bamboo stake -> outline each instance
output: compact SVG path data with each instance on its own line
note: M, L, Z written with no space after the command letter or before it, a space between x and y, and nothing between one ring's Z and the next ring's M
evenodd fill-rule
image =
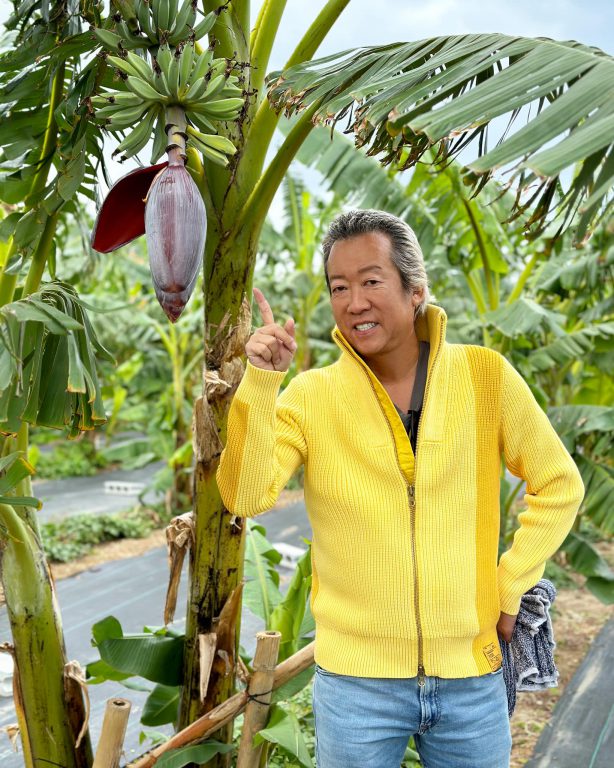
M93 768L119 768L119 762L122 754L124 741L131 704L127 699L114 698L107 701L101 734L93 765Z
M254 671L250 678L248 690L249 701L246 706L242 732L237 760L237 768L258 768L263 745L253 746L254 736L266 725L273 689L274 676L281 638L281 633L276 631L268 631L257 633L257 644L253 666Z
M172 737L166 742L129 764L129 768L150 768L154 766L160 756L169 751L189 744L198 740L203 740L238 716L244 709L249 699L247 691L241 691L228 699ZM272 688L276 690L314 663L314 641L280 664L275 669Z

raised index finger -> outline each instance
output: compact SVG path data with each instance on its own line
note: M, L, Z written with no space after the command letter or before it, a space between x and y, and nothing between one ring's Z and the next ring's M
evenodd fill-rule
M261 290L255 287L254 286L253 293L258 305L262 320L265 325L272 324L275 322L271 308L269 304Z

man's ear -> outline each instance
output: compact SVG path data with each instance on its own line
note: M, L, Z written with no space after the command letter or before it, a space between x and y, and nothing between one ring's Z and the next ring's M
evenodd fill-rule
M418 288L413 288L412 291L411 301L416 309L423 301L424 295L424 290L423 286Z

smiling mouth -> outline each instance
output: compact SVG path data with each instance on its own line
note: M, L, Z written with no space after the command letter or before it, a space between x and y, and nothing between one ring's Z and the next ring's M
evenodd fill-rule
M361 323L353 326L353 330L360 332L364 332L376 327L379 323L371 322L366 323Z

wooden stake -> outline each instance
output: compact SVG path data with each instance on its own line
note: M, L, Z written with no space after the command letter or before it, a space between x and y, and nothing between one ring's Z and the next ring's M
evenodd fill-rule
M274 631L256 633L257 645L253 665L254 672L251 676L248 689L249 700L246 706L243 726L237 761L237 768L258 768L263 745L253 746L253 737L266 725L273 688L274 676L281 638L281 633Z
M117 698L107 700L103 724L97 751L94 759L93 768L118 768L123 749L123 746L131 704L128 700Z
M185 746L193 742L207 738L216 731L231 721L244 710L249 699L247 691L241 691L231 697L173 736L166 742L129 764L129 768L150 768L155 765L159 757L170 750ZM272 686L273 690L279 688L314 663L314 641L276 667Z

